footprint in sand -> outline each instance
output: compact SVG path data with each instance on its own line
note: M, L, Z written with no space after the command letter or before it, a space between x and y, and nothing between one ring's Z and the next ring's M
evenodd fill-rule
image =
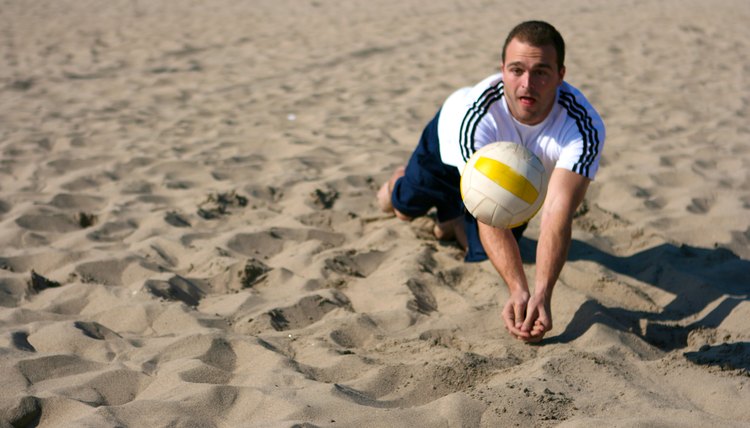
M686 207L686 210L694 214L705 214L709 212L714 202L712 198L694 198L691 200L691 204Z
M174 211L168 211L164 217L164 221L174 227L183 228L193 227L186 216L178 212Z
M27 332L19 331L11 333L11 341L13 345L16 349L28 352L36 352L36 349L29 343L28 338L29 334Z
M263 231L252 233L240 233L230 239L227 244L230 249L244 255L261 259L267 259L281 252L283 249L285 241L279 236L270 231Z
M303 297L291 306L276 308L262 314L254 319L250 320L249 325L243 326L239 329L243 333L255 332L257 334L266 331L279 331L294 330L306 327L320 320L329 312L340 307L352 312L351 303L346 295L338 291L331 290L328 297L317 294Z
M102 242L112 242L121 241L129 236L136 231L139 225L135 220L124 220L122 221L114 221L105 223L88 234L87 237L93 241ZM79 221L83 221L83 218L79 216Z
M367 277L377 269L385 258L386 254L380 251L375 250L364 253L359 253L354 250L350 250L345 253L334 256L325 260L324 269L327 271L362 278Z
M35 269L39 272L47 272L61 267L80 257L80 253L63 251L50 249L46 249L36 253L7 257L0 257L0 269L18 273L31 271Z
M204 219L209 220L220 218L222 216L230 214L232 209L247 207L248 202L247 198L232 191L225 193L209 194L206 199L206 200L199 204L198 207L197 214Z
M284 193L282 189L277 187L252 184L244 187L244 195L245 206L253 210L262 208L266 209L275 210L274 206L278 202L283 199Z
M107 202L106 199L102 197L92 195L82 194L61 193L55 195L52 199L49 204L50 205L63 210L82 211L97 211L103 209Z
M239 275L242 288L249 288L265 278L267 273L273 269L261 261L254 258L249 258L246 262L244 267Z
M22 397L17 397L7 402L0 410L0 414L3 414L7 419L8 426L19 427L34 426L41 417L42 411L42 405L39 398L32 396L24 396Z
M150 378L143 374L132 370L122 368L120 369L108 370L82 382L78 385L74 384L68 387L63 387L57 392L61 395L86 404L93 407L108 406L121 406L130 403L146 385L150 382Z
M32 231L39 232L65 233L80 230L80 226L73 216L60 213L43 212L38 214L24 214L20 216L15 220L16 224L22 228Z
M644 206L649 209L653 210L657 210L661 209L666 205L666 201L661 197L654 197L651 190L635 186L633 190L633 195L638 198L643 199Z
M328 188L324 190L319 189L315 189L310 195L309 200L310 198L309 204L314 207L318 209L331 209L340 195L338 191L332 188Z
M195 364L195 367L185 370L179 373L179 378L186 382L193 383L219 385L226 385L232 377L232 373L194 360L191 364Z
M116 338L123 339L120 335L106 327L96 322L92 322L76 321L74 323L74 327L80 330L85 336L98 340L105 340L111 338Z
M378 326L376 322L366 314L359 314L354 322L347 320L338 328L331 331L329 335L330 339L337 345L347 349L358 348L362 347L378 333Z
M81 263L75 267L75 272L83 283L94 283L106 285L123 285L123 274L130 266L138 263L136 259L130 258L119 259L101 260Z
M144 288L151 294L157 297L170 301L180 301L191 307L195 307L199 304L201 299L206 295L206 286L201 284L200 281L189 279L176 275L168 280L147 280L144 284Z
M324 210L322 211L316 211L296 217L299 222L307 226L319 228L324 228L330 230L334 230L334 225L340 225L357 217L356 215L339 211L329 210Z
M90 372L95 372L106 367L107 364L91 361L75 355L44 355L18 361L15 366L26 379L32 384L46 380Z
M227 244L230 249L246 256L254 257L260 259L267 259L274 256L284 250L285 243L290 242L320 241L325 247L333 247L342 245L345 240L345 236L324 230L312 229L272 228L269 230L260 232L239 234L231 238Z
M4 200L0 199L0 218L11 210L12 206L10 203Z
M308 296L299 300L298 303L290 307L275 309L269 312L271 325L275 330L280 331L303 328L319 320L327 313L337 308L345 307L351 310L349 299L342 293L335 293L331 299L318 295Z
M407 286L413 295L415 297L407 303L407 309L424 314L428 314L437 310L437 301L426 285L419 281L412 278L407 281Z
M231 372L235 369L237 361L237 355L232 344L224 338L203 334L185 336L167 346L158 358L154 360L151 360L147 363L155 368L170 361L179 360L195 359L200 361L207 365L227 372Z

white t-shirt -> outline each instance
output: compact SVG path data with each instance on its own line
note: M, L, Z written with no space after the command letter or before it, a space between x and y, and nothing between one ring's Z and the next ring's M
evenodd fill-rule
M457 167L460 173L472 153L487 144L499 141L515 142L526 147L540 159L549 173L555 168L565 168L591 179L596 175L605 137L605 128L600 116L580 91L565 82L559 87L555 103L550 113L544 121L534 126L524 125L512 117L506 102L502 77L501 73L489 77L473 87L463 88L455 92L447 99L442 107L438 124L438 135L440 142L440 152L443 163Z

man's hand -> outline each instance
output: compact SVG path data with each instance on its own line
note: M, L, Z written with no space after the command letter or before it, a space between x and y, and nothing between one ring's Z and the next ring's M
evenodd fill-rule
M527 316L527 308L530 297L528 291L523 290L519 290L516 292L512 293L505 305L502 314L506 328L511 335L518 339L527 340L531 337L529 331L524 332L522 329L524 322Z
M529 299L526 311L526 316L521 328L521 332L528 332L528 339L523 339L529 342L536 342L541 341L545 334L553 328L550 304L549 300L542 294L536 294Z
M537 342L541 341L546 333L552 329L552 321L550 304L544 295L535 295L530 297L528 292L520 291L511 295L504 307L502 314L506 328L513 337L526 342Z

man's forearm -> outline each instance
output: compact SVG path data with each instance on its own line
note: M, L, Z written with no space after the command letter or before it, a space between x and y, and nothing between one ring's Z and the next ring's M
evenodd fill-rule
M563 169L555 169L552 174L548 190L548 195L542 215L539 240L537 248L537 265L534 291L534 295L544 295L548 303L556 282L566 261L571 240L573 215L576 209L582 202L589 184L589 179Z
M541 230L537 250L537 261L534 294L543 294L549 300L555 285L567 258L572 233L571 220L567 212L559 211L547 212L542 220Z
M525 275L523 270L521 257L517 242L513 236L512 232L507 229L500 229L478 222L479 228L479 233L482 244L491 262L506 283L511 293L521 290L522 291L528 292L528 286Z

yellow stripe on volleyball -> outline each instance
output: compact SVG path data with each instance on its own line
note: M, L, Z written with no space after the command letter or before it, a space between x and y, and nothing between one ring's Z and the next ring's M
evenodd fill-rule
M519 174L507 165L494 159L484 157L480 157L475 163L474 168L498 185L517 197L531 205L536 201L539 193L532 183L523 176Z

